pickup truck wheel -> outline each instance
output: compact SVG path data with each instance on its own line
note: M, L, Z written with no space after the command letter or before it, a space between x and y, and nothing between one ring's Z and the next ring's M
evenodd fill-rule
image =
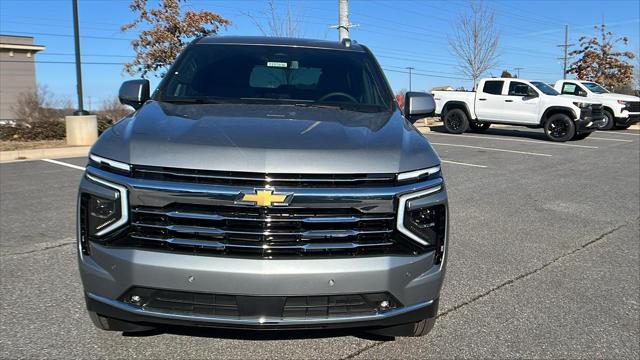
M610 111L604 109L603 113L604 117L600 124L600 125L596 127L601 130L610 130L614 128L615 124L615 119L613 115Z
M459 109L452 109L447 112L443 121L446 130L450 133L457 134L461 134L468 130L469 126L469 122L466 114L463 110Z
M473 131L477 132L481 132L485 131L490 128L491 124L489 123L483 123L473 122L473 121L469 123L469 128Z
M367 332L378 336L391 337L418 337L426 335L431 331L434 326L436 320L434 316L434 318L428 318L418 322L400 325L378 329L372 330L368 330Z
M560 142L564 142L569 140L573 138L575 134L575 125L572 119L568 116L564 114L555 114L548 118L545 123L544 127L545 133L550 140Z

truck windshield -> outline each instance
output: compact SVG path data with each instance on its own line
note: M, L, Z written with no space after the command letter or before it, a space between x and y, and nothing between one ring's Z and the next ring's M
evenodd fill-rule
M553 88L545 83L537 81L531 81L532 86L533 85L542 92L546 95L550 95L552 96L559 95L559 93Z
M594 93L599 94L609 93L610 92L598 84L597 83L589 82L585 82L583 83L582 83L588 90Z
M381 72L368 53L356 51L294 47L245 45L222 45L202 44L189 47L168 73L160 86L156 97L159 101L215 103L261 103L292 104L304 106L333 106L348 110L374 112L391 110L391 96Z

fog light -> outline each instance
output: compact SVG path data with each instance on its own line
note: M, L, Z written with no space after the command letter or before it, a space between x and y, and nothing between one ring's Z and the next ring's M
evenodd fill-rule
M388 310L390 308L390 304L389 301L385 300L384 300L379 303L379 309L382 310Z
M130 302L134 304L139 305L141 303L142 299L140 296L136 295L132 295L130 298Z

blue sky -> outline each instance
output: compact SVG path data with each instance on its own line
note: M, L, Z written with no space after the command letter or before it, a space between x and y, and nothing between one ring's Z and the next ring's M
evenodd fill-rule
M350 31L352 38L370 47L382 65L394 91L409 87L405 67L414 67L413 90L423 90L442 85L471 86L456 67L457 61L448 48L447 39L459 13L467 10L468 4L463 0L440 1L350 0L351 22L360 25ZM515 73L515 67L521 67L521 77L552 82L562 77L561 50L557 45L564 41L564 24L570 25L570 43L576 43L580 35L594 35L593 25L604 19L613 33L629 37L629 45L620 48L640 53L640 1L524 1L509 1L487 1L487 5L495 10L497 27L501 34L499 64L486 75L498 76L503 68ZM71 0L0 0L0 33L35 36L35 43L48 47L45 51L37 55L37 82L46 86L59 98L75 100L75 75L73 61L73 33ZM99 107L103 100L115 95L121 82L131 77L122 71L122 64L134 56L129 42L136 36L135 32L120 33L119 27L135 17L128 8L129 0L79 0L85 103L93 108ZM260 35L259 30L245 12L251 12L257 16L267 8L267 0L248 0L206 1L190 0L188 8L215 11L233 22L221 35ZM329 28L337 22L337 0L290 0L292 6L303 21L303 35L310 38L337 39L337 30ZM281 0L276 3L283 11L286 6L287 0ZM159 81L151 78L153 87Z

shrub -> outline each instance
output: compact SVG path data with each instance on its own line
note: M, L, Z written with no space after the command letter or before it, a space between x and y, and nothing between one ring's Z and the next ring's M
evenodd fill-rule
M0 125L0 140L5 141L30 141L53 140L62 140L66 138L66 131L64 121L56 120L39 120L28 125L24 124L20 125Z

